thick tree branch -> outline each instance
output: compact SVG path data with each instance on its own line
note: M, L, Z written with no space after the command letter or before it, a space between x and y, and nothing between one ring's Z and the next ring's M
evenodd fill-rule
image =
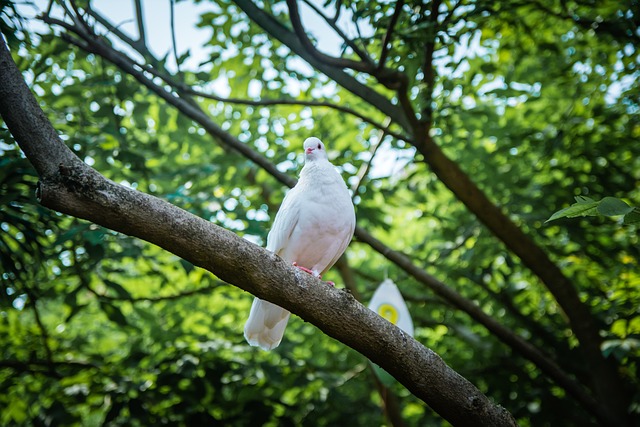
M392 374L411 391L453 424L461 426L493 425L516 426L515 420L506 410L494 404L470 383L446 365L441 358L393 325L360 304L348 293L325 285L316 278L301 272L278 257L230 232L157 198L119 185L107 179L75 157L58 136L41 111L33 118L29 113L37 112L39 105L27 87L3 40L0 47L0 113L23 151L34 158L34 165L41 174L40 200L43 205L153 243L215 274L221 278L259 297L283 306L321 329L326 333L360 352ZM34 123L47 129L34 131ZM52 154L45 160L39 152ZM246 264L256 267L247 269Z

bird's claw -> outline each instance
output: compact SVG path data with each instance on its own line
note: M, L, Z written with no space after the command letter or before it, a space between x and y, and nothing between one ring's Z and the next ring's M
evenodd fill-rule
M293 266L309 274L316 276L313 271L305 267L298 265L297 262L293 262Z
M319 274L317 274L313 271L305 267L298 265L297 262L293 262L292 265L297 268L322 280L322 276ZM333 287L335 287L335 283L331 281L327 281L329 282L324 282L326 283Z

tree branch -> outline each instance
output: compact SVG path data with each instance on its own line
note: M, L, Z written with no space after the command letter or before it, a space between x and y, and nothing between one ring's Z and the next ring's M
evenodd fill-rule
M132 47L154 66L157 66L158 62L156 58L151 53L143 40L139 39L135 40L129 36L98 13L89 7L86 12L110 32ZM47 22L45 18L50 18L47 13L40 18Z
M453 424L461 426L493 425L516 426L515 420L506 410L494 404L470 383L446 365L441 358L393 325L360 304L346 292L323 285L319 279L301 272L270 252L253 244L226 230L155 197L121 186L105 178L74 155L64 144L48 121L42 121L44 114L26 85L3 40L0 44L0 79L4 83L0 88L0 113L23 151L33 157L36 170L42 171L39 198L43 205L67 214L82 218L123 233L149 241L215 274L221 278L257 296L282 306L317 326L326 333L358 351L391 373L412 392ZM44 126L46 130L34 130L34 124ZM51 153L46 161L41 152ZM35 119L30 115L40 110ZM256 268L244 268L248 264Z
M136 12L136 17L139 36L138 40L142 46L146 46L146 34L144 22L144 18L141 0L134 0Z
M172 45L172 49L174 56L176 64L176 68L180 73L180 66L179 59L177 51L177 47L175 33L174 0L169 0L170 6L170 25Z
M327 64L310 54L296 35L271 16L259 8L250 0L233 0L250 19L260 26L273 37L281 42L312 66L332 79L347 90L364 100L388 116L407 131L411 132L413 130L408 119L400 109L379 93L347 74L343 70Z
M85 287L93 294L100 299L112 301L116 302L127 301L132 303L145 301L146 302L157 302L170 300L174 300L190 296L209 293L215 289L223 285L220 281L211 285L176 293L171 295L159 296L135 297L114 297L100 293L95 290L88 285Z
M433 57L435 50L436 36L437 32L435 28L438 24L437 20L439 10L440 0L434 0L431 4L431 12L429 18L431 25L430 35L425 43L424 61L422 67L423 77L423 81L425 85L424 95L426 99L421 114L421 121L427 129L431 128L433 120L433 109L432 105L433 97L433 93L435 86L435 72L433 64Z
M373 65L373 61L366 51L357 46L354 41L347 36L337 24L337 18L331 19L323 13L321 9L312 2L308 0L303 0L305 4L309 7L325 21L343 40L347 46L348 46L352 49L354 53L360 57L364 63L368 64ZM337 14L339 14L340 5L337 5Z
M0 368L9 368L23 372L34 372L35 368L39 372L48 374L56 378L60 378L60 375L50 369L50 365L49 361L41 360L30 360L26 362L17 360L0 360ZM57 361L53 363L57 367L71 367L80 369L93 368L97 368L98 366L92 363L76 361Z
M382 48L379 59L377 67L378 71L379 70L383 69L386 61L394 28L397 22L401 11L404 4L404 0L397 0L395 8L384 37L382 43Z
M46 359L48 362L48 366L52 375L57 376L59 374L55 371L53 354L51 348L49 344L49 335L42 321L39 311L37 307L37 300L35 296L32 291L28 288L28 294L34 314L35 320L41 334L42 343L45 350Z
M376 155L378 149L381 145L385 137L387 132L382 128L381 131L376 142L372 144L369 148L370 158L365 162L361 166L358 171L356 175L357 180L351 188L353 195L352 197L354 198L358 195L360 186L361 186L362 182L367 175L373 161Z
M289 15L294 31L305 50L317 60L327 64L341 69L348 68L358 71L365 72L371 74L376 70L372 63L359 62L344 58L338 58L327 55L317 50L316 48L308 37L302 24L297 3L297 0L286 0L289 10Z
M167 77L162 77L165 82L177 88L183 92L192 95L223 102L242 105L259 106L286 105L293 105L313 107L326 107L352 115L369 124L375 127L386 134L390 135L399 140L410 142L410 138L400 133L390 129L390 121L388 120L386 124L382 124L351 108L326 101L310 101L291 99L265 99L255 100L235 98L225 98L214 94L210 94L194 89L190 86L173 81Z

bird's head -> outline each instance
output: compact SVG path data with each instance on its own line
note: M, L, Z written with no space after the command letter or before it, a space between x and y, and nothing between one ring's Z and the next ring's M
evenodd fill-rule
M328 159L324 144L316 137L310 137L305 140L303 145L305 154L306 161L314 161L318 159Z

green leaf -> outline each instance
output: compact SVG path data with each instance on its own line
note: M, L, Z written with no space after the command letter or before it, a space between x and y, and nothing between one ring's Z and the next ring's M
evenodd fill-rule
M591 198L584 196L575 196L574 198L578 204L584 204L593 203L596 201Z
M593 216L597 215L597 210L598 202L577 201L579 202L574 204L569 207L556 212L545 222L549 222L558 219L568 217L566 218L571 218L581 216Z
M634 208L631 212L625 215L624 220L624 224L639 224L640 222L640 209L638 208Z
M194 270L194 265L191 263L183 259L180 259L179 261L187 275L192 271Z
M617 198L611 197L604 197L599 203L597 209L598 213L602 215L608 216L625 215L633 211L635 209L629 206L628 204L621 200Z
M118 295L119 298L124 299L131 299L131 294L123 287L118 283L115 282L107 279L103 279L103 282Z
M128 323L125 317L122 313L119 308L118 308L113 305L103 301L101 301L100 304L102 310L107 316L111 321L122 326L128 326Z

